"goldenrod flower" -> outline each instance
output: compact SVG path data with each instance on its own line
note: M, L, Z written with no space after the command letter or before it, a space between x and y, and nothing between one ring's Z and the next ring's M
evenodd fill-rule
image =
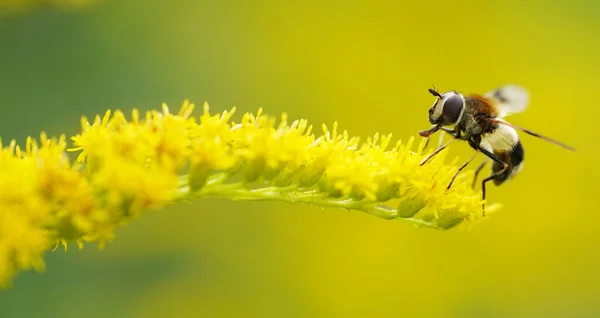
M244 114L239 123L231 120L236 109L213 115L206 104L199 119L192 116L194 105L186 101L178 113L171 113L166 104L161 111L151 111L142 116L135 109L129 118L119 111L98 116L91 122L83 117L81 133L72 137L73 147L67 150L79 154L74 163L66 155L66 137L49 138L43 133L37 141L29 137L23 150L13 141L0 150L0 284L8 285L17 272L31 268L43 270L43 252L70 241L80 244L93 241L101 244L113 238L115 228L151 209L182 200L205 197L218 197L236 200L276 200L358 210L386 219L401 219L422 227L447 229L462 223L469 223L482 217L480 192L471 189L467 173L459 177L449 191L446 187L458 167L444 164L445 155L441 154L422 167L419 163L424 156L424 139L414 148L414 138L391 145L391 135L375 135L362 143L334 124L331 128L323 126L321 134L316 134L306 120L289 121L284 113L279 120L261 112Z

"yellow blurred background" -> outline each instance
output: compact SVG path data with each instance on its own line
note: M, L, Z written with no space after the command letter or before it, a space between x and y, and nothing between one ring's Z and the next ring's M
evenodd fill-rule
M236 202L208 199L151 213L119 230L115 241L101 251L91 244L82 250L48 253L46 274L21 273L12 289L0 292L0 317L531 317L600 317L600 274L598 194L598 105L600 61L600 2L594 1L420 1L194 1L104 0L78 10L63 11L47 5L25 14L0 15L0 135L4 140L16 138L23 144L26 135L76 133L80 116L101 113L108 108L158 108L163 101L177 107L186 97L199 104L207 100L215 112L237 106L241 113L263 107L268 114L289 113L291 118L305 117L318 126L336 120L353 135L367 137L378 131L405 139L428 127L427 111L434 99L426 91L433 83L440 91L484 92L506 83L519 83L529 88L532 98L528 112L509 118L512 122L574 145L579 150L573 154L543 141L521 134L526 153L525 169L514 181L488 191L491 202L502 202L505 207L490 220L466 232L417 229L402 221L384 221L360 212L272 202ZM454 144L450 155L466 159L471 153L467 144Z

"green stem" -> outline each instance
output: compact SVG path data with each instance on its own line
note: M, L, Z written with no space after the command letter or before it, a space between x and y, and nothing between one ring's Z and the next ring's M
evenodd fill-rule
M208 181L202 188L192 194L187 186L182 186L179 190L182 199L199 198L203 197L222 198L234 200L251 201L282 201L292 203L302 203L326 207L340 208L350 210L358 210L383 219L394 219L399 218L420 227L425 227L441 229L437 222L433 222L415 218L400 218L396 209L375 203L367 202L350 198L342 199L336 199L331 197L324 193L314 189L301 189L294 186L286 187L282 187L266 186L258 188L248 188L243 182L229 183L224 183L227 176L219 176Z

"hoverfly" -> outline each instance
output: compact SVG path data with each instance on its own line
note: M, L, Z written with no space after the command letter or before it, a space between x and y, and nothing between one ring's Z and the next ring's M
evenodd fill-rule
M506 85L482 95L473 94L463 95L455 91L451 91L441 94L433 88L428 91L437 98L433 105L429 110L429 122L434 125L432 128L418 132L423 137L429 137L439 130L445 131L454 138L439 147L419 164L423 165L449 145L454 140L466 140L476 153L458 169L447 188L449 189L457 176L476 156L480 152L487 156L493 162L491 175L483 180L481 184L483 201L486 197L486 183L493 180L495 185L500 185L522 171L524 158L524 150L517 134L517 130L550 142L569 150L576 151L572 147L524 128L508 123L503 119L508 115L522 112L527 108L529 101L529 94L523 87L516 85ZM473 182L474 188L479 173L486 163L487 159L476 170ZM485 202L482 209L485 217Z

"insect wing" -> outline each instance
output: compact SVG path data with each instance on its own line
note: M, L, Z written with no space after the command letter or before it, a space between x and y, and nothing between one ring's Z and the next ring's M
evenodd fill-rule
M499 117L502 118L512 114L519 113L525 111L529 103L529 94L526 89L521 86L510 84L511 85L506 85L493 90L485 94L486 97L492 99L500 112Z

